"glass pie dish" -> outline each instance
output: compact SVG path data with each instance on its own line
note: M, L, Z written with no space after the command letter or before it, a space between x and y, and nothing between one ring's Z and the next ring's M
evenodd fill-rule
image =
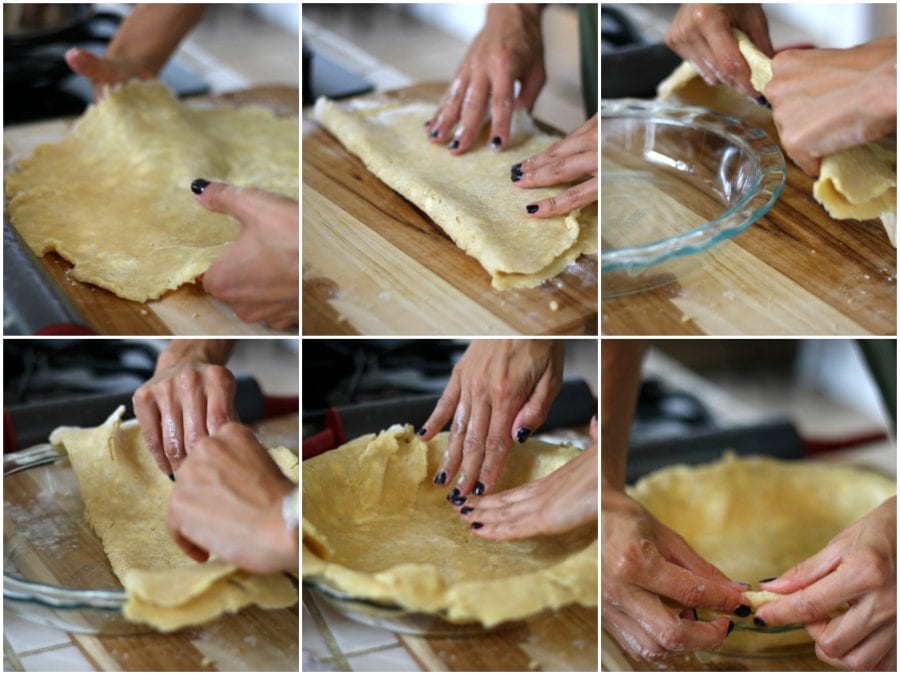
M146 633L152 630L148 626L130 622L121 614L127 596L113 572L99 540L85 519L76 477L63 450L44 444L4 456L4 505L3 578L4 609L33 622L77 633L116 635Z
M651 289L672 282L698 262L700 255L718 243L736 236L769 211L779 196L786 180L785 156L763 131L749 126L736 117L715 113L703 108L678 106L662 101L621 99L601 101L601 262L603 298L611 298Z

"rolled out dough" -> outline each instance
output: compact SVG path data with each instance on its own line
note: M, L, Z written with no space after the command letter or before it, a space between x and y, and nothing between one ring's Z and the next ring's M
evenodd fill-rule
M54 251L73 264L72 278L106 288L122 298L144 302L199 277L238 234L240 225L229 216L208 212L196 202L188 186L197 177L260 188L298 198L299 127L296 117L281 118L258 106L191 107L180 102L158 81L132 82L109 90L104 100L90 107L61 142L38 146L31 157L18 161L17 169L6 177L11 221L37 256Z
M501 290L535 286L558 274L583 253L590 254L597 251L597 213L596 204L563 217L537 219L526 215L525 205L559 194L563 187L521 190L509 180L510 165L543 151L558 138L538 131L525 110L516 110L507 150L498 153L487 148L485 127L474 149L460 156L451 156L444 147L428 143L421 125L435 110L435 101L386 99L382 100L360 99L340 104L322 97L316 102L315 117L351 152L359 157L372 173L424 211L463 250L474 258L491 274L493 287Z
M449 488L436 488L430 481L447 446L446 432L425 444L408 425L360 438L303 463L303 578L317 579L355 597L401 605L409 610L438 613L454 622L479 622L488 627L506 621L524 618L546 609L576 603L592 607L597 605L597 531L594 523L563 535L539 537L517 542L492 542L476 537L445 500ZM578 454L578 449L530 441L512 448L496 491L531 481L558 468Z
M77 477L86 518L100 538L114 572L129 595L123 613L129 620L147 623L164 632L208 621L226 612L234 612L251 603L266 608L290 607L297 602L297 595L293 585L284 575L253 575L221 560L212 559L205 563L194 562L172 541L167 532L166 510L173 483L154 464L136 422L121 422L124 407L119 407L102 426L94 428L59 427L51 435L50 442L64 447ZM284 473L296 483L299 478L298 458L286 448L277 448L269 451Z
M820 168L820 174L813 187L813 197L836 219L881 219L892 245L896 246L896 138L887 138L880 141L840 151L823 159ZM751 83L757 91L763 93L772 76L771 60L757 48L743 32L734 30L738 46L751 71ZM699 74L690 62L683 62L657 89L658 98L666 98Z
M855 467L803 461L787 462L764 457L736 457L729 452L721 461L694 466L677 465L653 472L628 489L628 493L663 523L680 534L695 551L731 579L756 585L760 579L781 575L794 565L820 551L833 537L896 493L896 482L879 474ZM783 595L753 590L743 593L753 611ZM771 636L744 636L728 640L741 640L745 648L752 650L756 644L767 646L775 639ZM786 634L781 643L810 641L806 630Z

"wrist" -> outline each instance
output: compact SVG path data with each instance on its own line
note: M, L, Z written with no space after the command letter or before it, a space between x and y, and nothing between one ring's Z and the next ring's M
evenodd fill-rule
M156 372L169 368L177 364L192 363L224 365L230 352L232 343L228 340L173 340L168 347L161 352L157 359Z

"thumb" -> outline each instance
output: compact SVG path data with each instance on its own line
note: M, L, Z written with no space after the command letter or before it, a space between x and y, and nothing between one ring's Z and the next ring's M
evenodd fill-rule
M113 83L119 80L118 73L109 63L102 58L86 50L73 47L66 51L65 56L66 63L74 72L87 78L96 83Z
M836 547L830 544L821 551L809 558L797 564L779 577L773 580L761 583L760 587L764 590L784 594L790 594L806 587L833 571L838 565L842 558L841 551Z
M247 204L248 196L241 188L221 182L212 182L202 178L198 178L191 182L191 190L196 196L196 200L206 209L213 212L232 216L243 222L250 209Z

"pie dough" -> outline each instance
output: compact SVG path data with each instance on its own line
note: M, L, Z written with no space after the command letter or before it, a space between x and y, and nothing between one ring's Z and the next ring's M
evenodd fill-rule
M109 90L101 102L90 107L62 142L37 147L31 157L18 162L17 170L6 176L10 219L37 256L54 251L74 265L70 273L74 279L102 286L122 298L144 302L199 277L239 233L239 224L231 217L209 212L197 203L188 186L197 177L260 188L298 198L298 118L280 118L264 108L253 106L191 107L180 102L158 81L134 82Z
M491 274L493 287L501 290L536 286L558 274L583 253L590 254L597 251L597 204L561 217L538 219L525 214L525 205L559 194L561 187L521 190L508 179L511 164L544 151L557 137L540 132L524 109L515 111L507 150L496 152L487 147L488 128L484 128L473 149L460 156L451 156L443 146L427 142L421 123L435 112L435 101L391 99L358 99L339 104L321 97L315 105L315 117L351 152L359 157L372 173L424 211L463 250L474 258Z
M820 551L833 537L896 493L895 481L874 472L849 466L809 462L786 462L764 457L737 457L728 452L721 461L695 466L677 465L651 473L626 491L658 519L683 537L696 552L731 579L756 585L759 580L781 575L794 565ZM744 594L753 610L782 596L771 592L749 591ZM788 643L810 641L807 631L797 631L787 638Z
M840 151L823 159L820 168L820 174L813 187L813 195L834 219L881 219L892 245L896 246L896 138L886 138L876 142ZM756 90L763 93L772 76L771 60L757 48L743 32L734 30L738 46L751 71L751 82ZM684 62L657 88L658 98L666 98L698 74L692 63Z
M113 570L126 590L128 598L122 613L130 620L147 623L164 632L208 621L226 612L234 612L250 604L266 608L290 607L297 602L297 592L285 575L257 575L248 573L225 561L214 559L199 564L189 557L172 541L167 531L166 511L173 484L155 465L135 421L122 423L124 408L120 406L101 426L94 428L59 427L49 436L52 444L64 447L78 480L86 518L100 538ZM298 482L298 458L287 448L277 448L269 451L285 475Z
M597 533L596 522L563 535L538 537L518 542L493 542L476 537L445 499L450 487L438 488L430 482L447 447L446 432L425 443L418 438L411 426L395 426L377 435L369 434L303 463L303 577L359 598L399 605L410 611L437 613L452 622L479 622L488 627L573 603L594 607L597 603ZM496 492L545 476L580 453L571 446L554 446L531 440L511 449Z

